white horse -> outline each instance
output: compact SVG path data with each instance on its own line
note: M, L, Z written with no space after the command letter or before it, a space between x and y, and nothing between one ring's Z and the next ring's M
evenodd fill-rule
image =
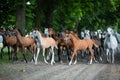
M37 44L37 53L34 58L35 60L35 64L37 64L37 61L39 53L41 48L43 49L43 52L44 62L48 64L48 63L45 57L45 50L46 48L50 48L50 52L52 53L51 65L53 65L54 62L55 64L54 57L54 47L56 47L57 49L57 47L56 43L54 39L50 37L42 37L41 33L37 30L33 31L32 35L35 40L36 40Z
M108 62L110 62L114 63L114 58L115 50L117 49L118 43L116 37L114 35L114 30L112 28L108 27L107 30L106 39L105 37L104 43L104 47L106 51L107 59Z

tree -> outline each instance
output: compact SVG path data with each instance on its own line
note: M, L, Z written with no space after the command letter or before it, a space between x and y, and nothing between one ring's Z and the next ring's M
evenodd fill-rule
M24 0L16 0L17 2L20 1L19 3L15 5L16 7L16 25L15 26L22 31L22 32L25 36L25 32L26 20L25 13L26 15L26 1Z

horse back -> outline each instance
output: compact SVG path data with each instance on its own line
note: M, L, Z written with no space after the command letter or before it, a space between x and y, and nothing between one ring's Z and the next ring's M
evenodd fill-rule
M10 45L15 45L17 42L17 38L14 36L9 36L11 37L8 36L3 37L5 38L5 42Z
M24 46L28 46L31 45L29 46L34 45L35 41L35 40L29 37L23 37L21 44L26 45Z
M46 48L50 47L51 46L55 46L56 44L56 42L53 38L49 37L45 37L47 38L42 38L44 42L43 44L45 45L42 45Z

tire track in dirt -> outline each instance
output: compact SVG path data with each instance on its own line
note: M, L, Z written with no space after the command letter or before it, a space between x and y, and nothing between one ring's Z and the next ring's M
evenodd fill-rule
M55 65L51 66L50 64L51 67L41 70L31 73L28 75L23 76L22 79L27 80L38 80L36 79L40 80L44 80L44 77L42 76L49 74L51 74L56 71L60 71L66 69L64 68L69 69L69 66L63 65ZM47 64L46 66L48 66Z
M94 80L120 80L120 65L114 64L106 64L107 67L98 74L98 76L96 76Z
M78 79L85 80L93 80L99 73L101 71L107 67L106 65L100 64L91 64L93 65L88 65L88 66L84 71L80 72L80 74L76 76L74 80L80 80Z
M47 68L43 70L41 70L28 74L30 75L21 76L23 77L19 79L30 80L57 80L55 79L60 80L80 80L78 79L85 80L93 80L99 72L105 68L106 68L106 66L101 64L102 65L98 64L94 64L90 65L84 64L79 64L70 66L66 65L58 64ZM48 66L47 64L46 66Z
M55 79L60 80L73 80L75 76L79 74L82 70L85 70L88 66L89 65L81 64L83 65L78 64L76 65L71 65L74 67L69 69L65 71L64 70L61 74L60 72L58 75L51 76L53 77L48 80L57 80Z

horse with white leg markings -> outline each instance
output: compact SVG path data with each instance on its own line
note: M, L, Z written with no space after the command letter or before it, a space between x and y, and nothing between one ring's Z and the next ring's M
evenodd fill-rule
M70 66L72 63L72 61L75 57L75 61L74 64L78 63L77 62L77 51L80 51L78 50L83 51L87 49L90 51L91 60L90 58L90 64L92 64L92 60L95 60L93 61L97 62L94 56L94 53L92 49L93 45L97 47L99 46L97 45L90 39L85 39L81 40L76 34L70 31L69 31L67 32L66 33L65 39L66 38L70 38L73 42L74 45L73 52L71 59L71 61L69 63Z
M43 52L44 62L48 64L48 63L45 57L45 50L46 48L50 48L50 51L52 54L51 64L52 66L54 62L55 64L54 57L54 47L56 47L57 49L57 47L56 43L54 39L50 37L43 37L39 31L40 30L35 29L37 30L34 30L32 35L33 35L35 40L36 40L38 48L37 49L37 53L35 57L35 64L37 64L38 54L39 56L40 48L44 49L43 50Z

